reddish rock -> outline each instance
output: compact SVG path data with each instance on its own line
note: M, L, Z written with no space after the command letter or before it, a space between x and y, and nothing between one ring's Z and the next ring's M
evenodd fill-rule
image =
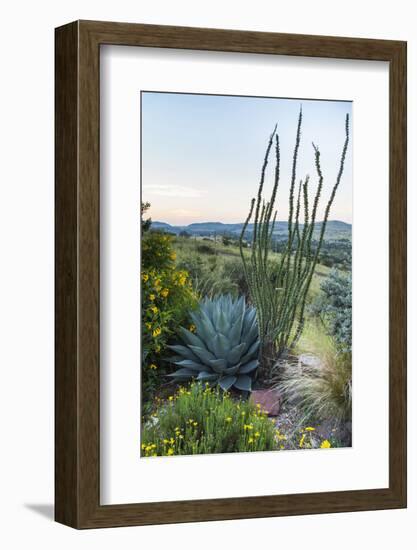
M280 392L276 389L265 389L263 390L254 390L251 394L250 400L256 405L260 405L262 410L268 413L268 416L277 416L279 413L281 402L281 396Z

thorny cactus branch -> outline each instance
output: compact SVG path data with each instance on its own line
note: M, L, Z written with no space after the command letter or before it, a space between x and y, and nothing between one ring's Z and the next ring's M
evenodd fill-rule
M308 196L310 180L308 174L304 179L299 181L296 197L294 192L296 183L298 154L301 140L302 112L300 107L293 157L289 199L288 233L286 245L280 258L273 261L268 261L268 256L271 249L274 229L277 216L275 205L280 176L280 143L276 125L269 139L262 167L257 197L252 199L248 216L244 223L239 242L244 274L247 281L252 302L256 305L261 343L261 376L268 377L273 364L277 357L295 345L303 330L305 304L323 241L329 213L342 177L349 141L349 114L346 115L345 128L345 140L342 152L338 174L325 210L317 245L312 251L313 234L316 227L316 218L322 192L324 177L321 169L319 148L313 143L315 168L318 176L318 182L311 211ZM266 169L275 137L275 169L273 186L269 202L263 198L263 191ZM249 254L245 253L243 244L248 227L254 214L253 230L250 239L251 247ZM303 227L301 231L300 223L301 211L303 211Z

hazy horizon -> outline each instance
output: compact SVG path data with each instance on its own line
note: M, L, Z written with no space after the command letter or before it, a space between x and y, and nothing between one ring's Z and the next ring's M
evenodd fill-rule
M230 225L243 224L244 220L240 222L226 222L218 220L205 220L193 222L185 224L176 224L170 223L160 219L152 219L152 223L165 223L173 227L181 227L190 225L195 224L217 224ZM348 225L352 225L351 222L347 222L343 220L336 219L332 219L328 218L327 223L334 222L346 223ZM288 224L288 220L276 220L275 224L282 223ZM322 223L323 220L316 220L315 223ZM300 220L301 227L303 224L302 220ZM252 220L249 225L254 224ZM146 214L145 217L146 220Z
M148 214L153 220L180 226L208 222L231 224L243 223L247 216L251 198L257 194L261 169L269 136L276 123L280 141L281 161L281 174L276 203L279 220L286 221L288 214L288 199L297 122L300 104L303 110L303 123L297 170L297 181L310 174L309 196L311 208L317 184L312 141L319 147L324 180L320 206L317 212L317 222L322 221L326 204L337 175L345 134L345 117L348 112L352 129L352 103L344 101L308 100L154 92L141 92L142 151L141 162L142 201L152 203ZM330 212L330 219L352 224L352 132L342 179ZM264 196L268 199L271 191L276 154L271 151L264 187Z

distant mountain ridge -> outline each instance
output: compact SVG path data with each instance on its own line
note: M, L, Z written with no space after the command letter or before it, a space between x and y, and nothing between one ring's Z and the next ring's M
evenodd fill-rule
M153 221L151 227L153 229L178 234L186 232L192 235L209 236L215 234L223 234L240 235L244 224L242 223L204 222L193 223L188 225L176 226L160 221ZM326 228L326 234L327 238L351 238L351 224L338 220L328 220ZM286 236L288 232L288 221L276 221L274 229L274 234L277 238ZM248 224L247 231L250 234L253 230L254 224ZM323 222L316 222L315 227L315 231L320 229ZM300 229L304 225L300 224Z

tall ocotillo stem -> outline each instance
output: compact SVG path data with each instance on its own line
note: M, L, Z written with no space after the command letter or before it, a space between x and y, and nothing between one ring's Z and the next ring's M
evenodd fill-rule
M346 115L345 128L345 141L343 146L338 174L326 207L316 248L312 250L313 235L316 227L316 218L324 181L321 167L319 149L313 143L315 164L318 179L318 183L311 211L309 207L309 175L299 182L296 197L295 192L298 156L301 140L302 112L300 108L292 164L289 200L288 232L287 241L281 256L273 261L269 259L277 213L275 205L280 176L280 144L276 125L269 139L262 167L257 197L252 199L248 216L243 226L239 243L244 272L252 301L256 305L261 341L261 376L267 378L277 357L294 345L302 333L306 300L323 241L329 213L343 174L349 139L349 115ZM275 139L275 175L270 200L266 201L263 196L266 171L274 139ZM251 251L246 253L243 245L250 221L254 214L254 220L250 241ZM302 209L304 221L301 231L300 219Z

